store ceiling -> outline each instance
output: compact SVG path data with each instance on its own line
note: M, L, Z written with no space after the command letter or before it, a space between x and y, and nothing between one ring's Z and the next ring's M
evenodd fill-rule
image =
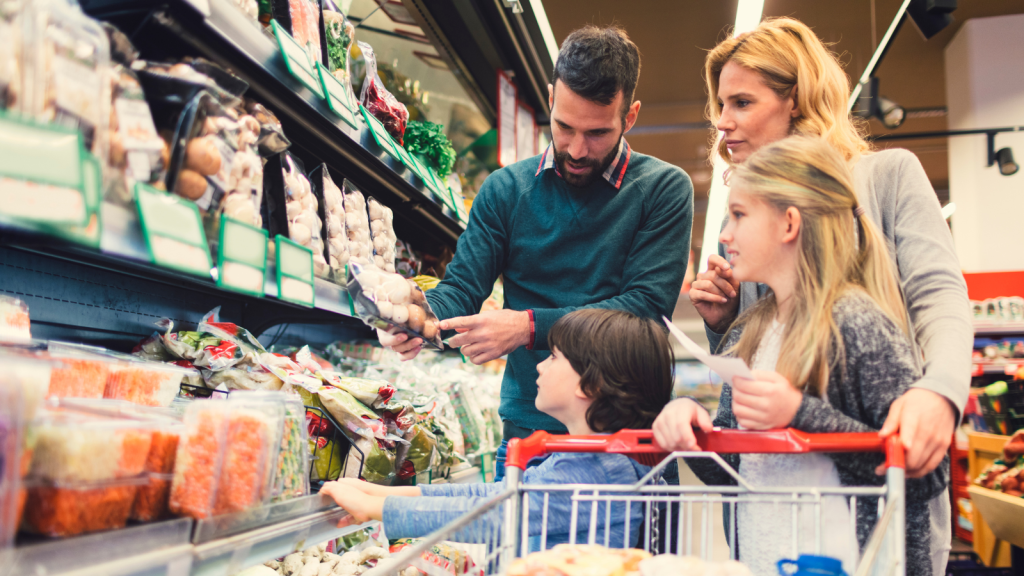
M642 70L636 96L643 104L636 132L628 138L634 149L680 166L692 176L695 189L695 214L692 238L694 248L699 247L703 235L704 216L711 175L706 159L706 146L710 135L704 113L706 94L702 75L704 55L725 35L735 19L736 0L641 0L625 3L620 0L547 0L544 5L556 39L560 43L575 28L590 23L601 25L618 24L624 27L642 52ZM875 120L869 125L873 134L946 130L945 99L944 48L967 19L1024 12L1022 0L960 0L953 24L927 42L912 24L904 24L877 72L881 94L911 110L941 110L926 117L915 117L912 113L901 128L890 132ZM764 16L790 16L804 21L840 55L849 75L858 79L901 4L901 0L846 0L842 2L823 2L819 0L765 0ZM944 204L948 196L947 144L945 138L879 143L884 147L905 147L917 154ZM659 131L669 125L685 125L666 131Z

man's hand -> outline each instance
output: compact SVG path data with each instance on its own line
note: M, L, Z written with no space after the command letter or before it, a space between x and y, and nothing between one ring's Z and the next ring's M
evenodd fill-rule
M368 494L358 489L359 488L348 483L344 484L337 482L325 482L319 493L327 495L333 499L337 505L347 511L357 522L362 523L371 520L382 520L383 507L385 498Z
M956 423L956 414L953 406L946 398L929 390L913 387L891 405L887 418L879 434L884 438L898 432L906 453L906 473L908 478L920 478L934 470L942 461L951 443ZM875 471L880 475L885 473L884 464Z
M403 333L391 334L377 328L377 332L380 343L383 347L390 348L399 354L404 362L415 358L422 349L423 341L419 338L410 338L407 334Z
M701 451L692 428L696 427L706 432L710 432L713 426L710 416L704 408L689 398L679 398L666 405L656 419L652 427L655 440L661 448L674 451Z
M475 364L479 365L501 357L518 348L529 344L530 333L528 312L508 310L484 311L477 315L453 318L441 322L441 330L455 330L460 333L448 341L451 346L460 348L463 355Z
M692 283L689 295L692 304L711 329L718 333L724 333L737 315L739 304L738 298L740 283L733 278L733 271L729 263L719 255L713 253L708 260L709 267L707 271L697 275L697 279Z
M754 370L753 374L756 379L735 378L732 385L732 409L739 425L744 428L754 430L763 430L785 428L792 422L803 400L803 393L792 386L788 379L778 373Z

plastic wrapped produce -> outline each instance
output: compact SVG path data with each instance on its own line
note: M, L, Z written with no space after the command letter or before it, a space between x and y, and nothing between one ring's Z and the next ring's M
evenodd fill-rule
M27 343L31 340L29 310L27 305L20 299L0 294L0 341Z
M282 395L284 412L280 451L278 456L272 493L275 500L286 500L307 495L310 491L309 480L309 463L308 436L306 422L306 411L301 399L293 395Z
M357 261L352 261L349 267L349 277L347 289L361 319L369 326L392 332L402 332L416 338L420 338L439 350L442 346L440 335L439 321L426 300L424 292L416 283L399 275L383 272L372 266L364 265Z
M314 0L268 0L271 5L271 14L294 38L306 51L311 63L321 61L321 42L319 24L320 9Z
M390 273L396 273L396 249L398 241L394 231L392 210L371 197L367 201L368 213L370 221L370 230L373 247L373 263L380 269Z
M311 481L331 481L336 480L340 477L344 456L342 443L333 441L323 437L309 438L309 453L313 461L311 476Z
M21 17L22 11L22 2L2 2L0 6L0 110L11 110L18 111L22 103L21 99L24 92L23 81L23 60L24 52Z
M409 115L407 108L401 103L386 89L377 72L377 65L373 49L369 44L359 41L357 43L363 55L366 65L366 75L361 88L360 101L369 113L378 119L389 133L400 145L404 145L404 135Z
M344 189L345 228L349 241L349 253L351 259L371 260L373 255L373 248L365 196L347 179L343 181Z
M284 413L283 404L264 395L240 393L230 395L227 402L228 420L224 458L219 480L214 515L241 511L260 505L270 495L273 472L280 448L280 438Z
M344 477L355 478L361 478L369 482L377 484L388 484L395 476L395 452L382 446L382 442L376 439L359 438L352 442L342 473Z
M51 342L48 346L47 356L58 361L53 367L48 392L49 398L103 398L111 366L118 361L112 357L96 353L100 350L63 343Z
M173 364L165 363L138 361L132 362L124 361L111 366L104 394L104 398L125 400L147 406L168 407L177 396L183 379L198 376L198 370L185 368Z
M347 392L365 405L377 409L384 407L395 394L395 387L385 381L351 377L331 371L319 371L320 376L329 384Z
M234 0L236 5L250 18L254 21L258 20L259 13L259 9L257 0Z
M21 456L25 440L25 422L22 403L22 388L20 382L16 382L10 377L0 376L0 560L7 562L17 527L20 521L20 511L22 498L21 477Z
M86 148L100 160L101 166L106 166L109 144L110 93L106 75L110 66L109 41L101 26L83 14L77 7L63 0L32 0L25 3L25 82L32 85L27 92L24 109L32 118L82 130Z
M174 514L198 519L210 517L213 513L217 495L217 488L223 461L227 430L228 416L224 401L202 400L193 402L185 409L184 420L185 431L180 439L175 457L174 472L169 500L169 509Z
M318 392L319 400L338 423L349 438L357 437L387 439L387 427L379 416L349 393L333 386L323 386Z
M346 216L343 193L334 181L325 165L320 165L311 175L312 182L323 200L325 225L327 255L331 279L344 281L344 267L350 259L350 249L346 226Z
M330 273L324 254L323 240L321 235L323 223L318 215L319 203L303 170L300 162L291 155L286 153L282 157L282 165L284 181L285 204L288 222L288 234L291 240L312 250L314 272L317 276L326 277Z
M57 537L69 536L87 532L123 527L127 521L138 485L143 481L142 474L152 441L154 425L140 421L112 418L64 409L44 411L33 423L37 439L28 481L29 491L22 526L27 531Z
M352 24L341 11L331 9L326 2L323 9L326 49L328 61L328 68L334 76L348 86L351 86L349 55L349 49L354 40L355 30Z

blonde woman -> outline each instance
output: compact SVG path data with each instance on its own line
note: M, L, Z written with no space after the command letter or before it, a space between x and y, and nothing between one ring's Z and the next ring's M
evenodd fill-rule
M937 198L918 159L908 151L898 149L872 152L857 122L846 111L851 86L836 57L807 26L792 18L779 18L762 22L755 30L723 41L707 55L705 72L709 95L708 116L722 137L717 152L738 165L763 146L792 134L821 136L852 166L854 188L871 221L881 230L897 268L914 341L925 360L923 377L894 405L882 430L885 436L899 431L907 450L907 475L917 478L935 469L943 460L968 396L973 335L966 289L948 227L942 217ZM713 350L737 315L767 293L765 285L739 284L727 259L715 254L709 260L709 271L700 275L690 291L690 299L705 321ZM677 408L685 399L669 405L654 426L657 440L668 448L688 449L694 446L691 424Z
M909 337L908 320L893 265L881 236L853 191L853 179L845 158L821 138L793 136L761 148L733 170L727 224L719 237L732 259L732 275L736 281L765 283L771 291L741 314L725 336L725 353L743 358L752 368L756 381L736 379L733 386L724 385L714 427L770 428L783 425L814 433L875 431L881 427L892 404L921 377L920 363ZM875 473L883 458L877 454L746 455L726 456L747 482L760 487L801 485L815 487L882 484L883 479ZM776 574L775 562L791 553L792 518L770 503L741 505L736 513L739 557L756 574ZM864 545L877 519L877 503L863 497L852 512L844 497L824 498L821 520L823 554L843 560L846 573L853 573L858 547ZM907 482L907 574L933 574L933 539L929 502L946 490L948 463L922 478ZM706 484L729 484L732 479L711 460L692 459L689 466ZM797 544L799 553L813 553L816 510L806 507ZM694 401L685 401L697 420L710 419ZM851 529L851 514L856 514L856 532Z

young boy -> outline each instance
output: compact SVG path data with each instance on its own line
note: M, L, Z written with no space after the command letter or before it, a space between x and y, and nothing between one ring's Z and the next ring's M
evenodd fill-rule
M572 435L611 433L624 429L648 429L671 396L673 356L664 331L656 322L618 310L582 309L562 317L549 332L552 355L538 366L536 408L563 423ZM382 520L389 538L423 537L450 523L506 489L504 484L447 484L406 487L383 487L352 479L326 483L320 492L329 495L358 521ZM650 469L620 454L573 454L555 454L524 472L523 485L577 484L596 485L633 485ZM572 516L571 492L550 492L547 517L547 547L568 542ZM629 542L625 540L626 507L622 502L611 505L609 544L614 547L635 546L643 519L643 505L631 506ZM532 537L542 534L544 497L530 498L529 533ZM576 542L588 541L592 505L578 504ZM599 504L597 512L596 543L605 542L605 504ZM495 517L482 519L473 529L488 533L500 519ZM539 549L539 538L531 538L531 549Z

